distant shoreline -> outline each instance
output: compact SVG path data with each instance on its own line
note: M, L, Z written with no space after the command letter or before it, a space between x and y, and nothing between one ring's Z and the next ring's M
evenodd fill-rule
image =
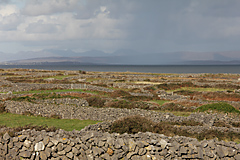
M75 64L75 65L71 64L71 65L66 64L58 65L48 64L50 65L0 65L0 68L6 69L9 68L15 68L34 69L55 70L80 70L87 71L108 72L131 72L152 73L179 73L177 74L186 73L225 73L240 74L240 65L178 65L180 64L172 65L102 65L104 64L99 65L93 64L95 65L79 65Z

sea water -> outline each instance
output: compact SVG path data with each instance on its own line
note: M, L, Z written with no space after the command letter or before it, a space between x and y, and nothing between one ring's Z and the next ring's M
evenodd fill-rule
M0 68L17 68L34 69L55 70L74 70L91 71L112 72L135 72L156 73L233 73L240 74L240 65L0 65Z

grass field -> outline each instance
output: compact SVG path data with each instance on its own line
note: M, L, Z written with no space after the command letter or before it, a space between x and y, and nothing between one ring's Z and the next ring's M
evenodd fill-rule
M0 125L5 125L8 127L16 127L28 125L40 126L44 126L45 125L49 127L55 127L59 129L63 129L67 131L72 131L73 129L77 130L81 130L82 129L86 126L100 122L101 121L86 120L68 119L58 119L41 117L31 116L22 115L7 113L4 113L0 114Z

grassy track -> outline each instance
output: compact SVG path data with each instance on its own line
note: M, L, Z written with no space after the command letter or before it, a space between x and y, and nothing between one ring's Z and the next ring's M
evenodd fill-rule
M80 130L87 126L91 124L95 124L101 121L86 120L68 119L57 119L41 117L31 116L22 115L7 113L3 113L1 114L0 115L0 125L5 125L8 127L16 127L28 125L30 124L33 125L41 126L46 125L49 127L54 127L63 129L67 131L72 131L73 129Z

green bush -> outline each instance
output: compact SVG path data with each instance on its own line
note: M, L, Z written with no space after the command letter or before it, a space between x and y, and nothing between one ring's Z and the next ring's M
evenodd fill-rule
M219 103L207 104L200 107L195 110L198 111L203 112L207 111L211 111L209 110L214 111L228 113L240 113L240 111L235 108L231 105L227 103L223 102L221 102Z

